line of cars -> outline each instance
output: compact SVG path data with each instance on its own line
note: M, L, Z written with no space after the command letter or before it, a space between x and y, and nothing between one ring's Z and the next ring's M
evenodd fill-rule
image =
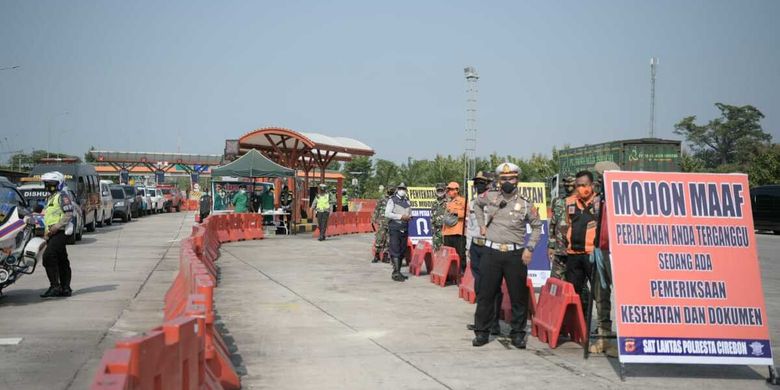
M66 178L66 190L74 201L74 233L68 237L68 243L73 244L81 240L84 233L95 231L97 227L108 226L118 219L124 222L147 215L181 210L182 198L175 186L171 185L148 186L144 185L120 185L108 180L100 180L94 167L84 163L73 162L58 164L42 164L34 167L29 178L24 178L18 190L27 201L31 209L44 207L48 194L39 179L44 172L60 171Z

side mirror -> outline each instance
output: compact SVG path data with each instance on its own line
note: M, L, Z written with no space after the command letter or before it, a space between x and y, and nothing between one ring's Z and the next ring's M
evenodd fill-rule
M103 193L102 191L102 196L107 196L110 194L106 191L104 191Z

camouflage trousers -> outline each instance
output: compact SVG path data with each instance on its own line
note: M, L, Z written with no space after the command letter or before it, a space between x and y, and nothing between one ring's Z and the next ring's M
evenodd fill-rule
M593 276L594 303L596 307L597 315L597 320L599 328L602 332L611 332L612 327L612 323L610 315L611 311L611 287L612 283L610 255L608 251L603 251L604 271L604 276L606 288L602 288L601 283L601 276L597 269Z
M565 281L565 269L566 271L565 255L555 255L551 263L551 272L550 277L556 278Z
M388 227L386 223L381 223L376 225L375 240L374 247L378 255L382 258L383 253L387 251L389 239Z
M442 245L443 243L443 239L442 230L440 229L434 228L432 234L432 246L434 251L438 250Z

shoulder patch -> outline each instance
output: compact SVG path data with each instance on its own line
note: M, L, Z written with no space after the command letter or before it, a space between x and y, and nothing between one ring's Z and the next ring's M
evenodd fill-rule
M532 218L537 219L539 218L539 212L537 207L533 206L530 210L530 214Z

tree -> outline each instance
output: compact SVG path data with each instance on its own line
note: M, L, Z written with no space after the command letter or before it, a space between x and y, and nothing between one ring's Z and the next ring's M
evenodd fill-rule
M704 126L696 125L696 116L690 116L683 119L675 125L675 133L683 136L690 145L693 155L704 163L705 167L712 169L729 164L745 165L751 161L754 156L762 146L766 146L771 140L771 135L763 131L760 121L765 116L758 109L750 105L740 106L734 106L721 103L714 104L721 112L721 117L711 120Z
M747 170L749 176L750 184L753 186L769 184L777 184L780 180L780 145L776 144L771 144L773 145L761 147Z
M57 153L51 153L44 150L34 150L30 153L21 153L10 156L8 160L9 164L14 166L19 167L23 170L30 169L35 165L39 164L41 160L48 157L53 158L75 158L75 156Z
M97 160L93 154L92 156L92 152L96 149L95 148L94 146L90 146L89 150L84 154L84 161L87 162L91 163L92 162L96 162Z
M350 194L354 197L362 198L367 188L367 181L373 174L373 168L371 158L364 156L359 156L354 158L354 159L343 164L342 171L345 178L346 187L350 187L351 189ZM358 186L352 186L352 185L353 178L358 180Z
M687 151L683 150L680 159L680 170L683 172L700 172L704 171L704 162L700 159L692 155Z

